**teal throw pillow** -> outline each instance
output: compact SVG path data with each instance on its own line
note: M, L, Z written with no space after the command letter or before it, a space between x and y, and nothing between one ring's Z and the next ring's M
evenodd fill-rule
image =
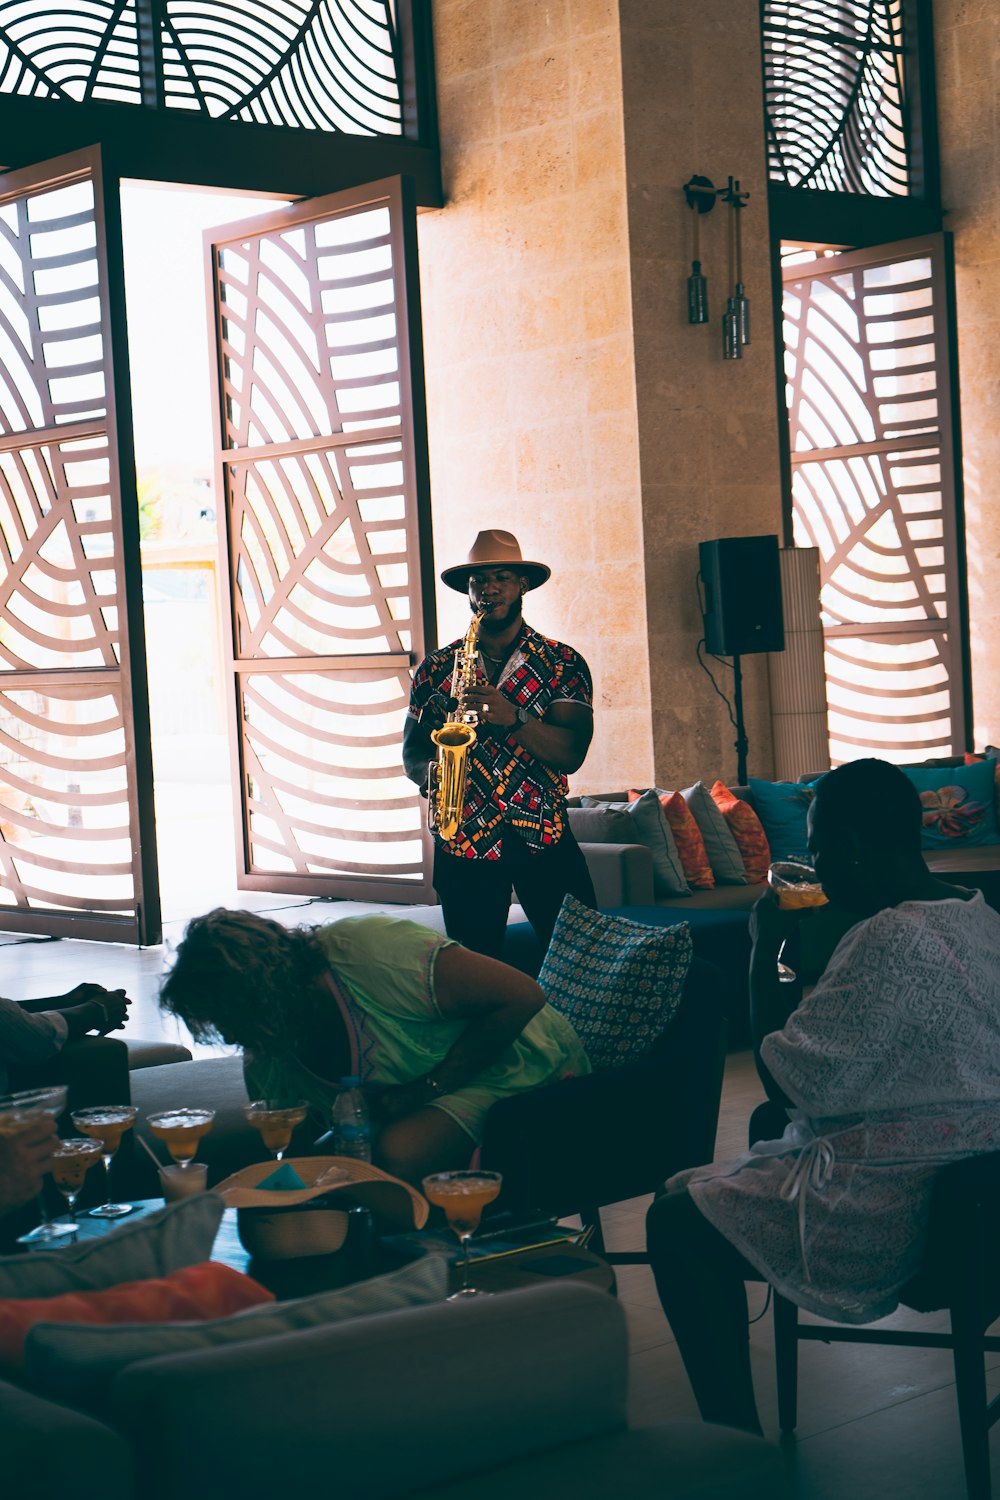
M769 847L772 861L802 861L812 863L808 851L807 813L814 794L814 786L790 782L775 782L751 778L749 782L753 806L762 824ZM877 811L873 809L873 818L877 818Z
M388 1274L307 1297L259 1306L229 1317L203 1322L106 1325L39 1323L32 1327L25 1345L27 1373L33 1387L62 1402L98 1413L109 1412L112 1384L118 1372L136 1361L266 1338L354 1318L444 1300L448 1290L448 1264L441 1256L427 1255Z
M649 790L642 793L636 800L619 803L604 803L595 798L585 797L581 799L586 809L603 809L612 814L619 814L629 819L628 827L632 830L632 842L641 844L650 849L653 859L654 895L660 897L691 894L673 834L662 810L656 790Z
M943 768L901 767L918 791L923 809L922 845L926 850L994 844L1000 839L996 814L993 760L987 760L968 765Z
M669 1024L679 1004L692 957L692 940L688 923L667 927L654 927L597 912L568 895L564 899L538 981L548 1001L572 1023L594 1069L615 1067L643 1056Z
M692 786L683 790L682 794L702 836L714 880L721 885L747 885L748 881L742 855L731 830L709 790L702 782L698 781Z

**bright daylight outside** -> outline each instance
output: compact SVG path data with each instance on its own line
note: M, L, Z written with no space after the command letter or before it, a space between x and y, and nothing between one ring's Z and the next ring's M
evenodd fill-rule
M214 457L215 354L209 339L203 230L280 208L273 200L125 183L122 192L126 284L155 787L158 856L164 921L185 916L231 899L235 888L234 819L220 642L218 509Z

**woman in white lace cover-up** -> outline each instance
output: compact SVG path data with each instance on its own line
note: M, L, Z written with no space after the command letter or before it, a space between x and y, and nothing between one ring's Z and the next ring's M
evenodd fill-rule
M705 1419L759 1430L750 1377L743 1278L760 1274L798 1305L832 1319L861 1324L888 1314L920 1260L934 1174L943 1163L1000 1147L1000 918L977 892L962 891L931 877L920 853L921 808L916 791L902 772L882 761L865 760L839 768L820 781L810 815L810 843L826 895L861 918L843 937L812 995L760 1046L760 1064L770 1096L788 1106L790 1123L781 1140L761 1143L734 1161L681 1174L649 1211L649 1248L660 1294ZM776 953L793 920L767 895L755 911L755 952L750 984L758 1012L777 1011Z

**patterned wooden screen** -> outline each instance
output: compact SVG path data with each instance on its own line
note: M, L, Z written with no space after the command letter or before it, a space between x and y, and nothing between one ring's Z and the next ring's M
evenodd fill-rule
M909 123L904 71L904 0L762 0L762 22L769 177L773 184L889 197L909 194L911 173L907 133Z
M427 614L418 546L418 512L427 493L413 209L395 180L298 205L280 214L211 235L214 297L221 358L221 459L230 570L236 754L245 861L240 883L249 888L402 900L427 897L423 803L403 774L400 751L411 664L422 654Z
M153 848L148 739L135 753L133 692L145 703L138 574L138 526L122 520L102 184L97 154L83 153L0 179L0 929L132 940L158 940L159 913L154 871L148 871L144 890L142 864ZM136 595L127 608L126 549L131 547L128 589ZM131 653L127 621L135 620ZM141 680L131 680L133 656Z
M832 759L835 764L869 752L901 763L964 750L963 637L946 289L948 272L942 235L786 267L784 298L786 362L792 457L795 544L819 547Z
M64 6L45 0L0 0L0 93L80 103L100 102L178 110L222 120L363 135L400 135L402 130L400 54L392 0L79 0Z

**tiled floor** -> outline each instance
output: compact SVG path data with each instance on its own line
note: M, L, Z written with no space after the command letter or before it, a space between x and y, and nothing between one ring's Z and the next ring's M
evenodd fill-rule
M801 1346L798 1434L785 1442L797 1500L962 1500L965 1493L949 1354L945 1352L810 1344ZM36 942L0 935L0 992L19 998L63 992L84 978L127 989L133 1001L127 1036L189 1040L159 1014L156 997L168 946L144 950L76 941ZM631 1329L631 1410L636 1423L698 1414L647 1266L619 1268L619 1292ZM749 1053L729 1057L717 1149L720 1158L742 1150L749 1111L761 1098ZM770 1312L752 1327L752 1343L758 1401L766 1433L777 1438ZM287 922L314 922L372 908L252 896L239 901ZM643 1247L645 1200L634 1200L605 1214L608 1248L635 1249ZM1000 1439L994 1438L993 1486L1000 1497ZM167 943L180 941L183 924L178 920L167 924ZM752 1286L749 1293L757 1311L763 1307L764 1290ZM1000 1392L1000 1359L993 1361L993 1379Z

